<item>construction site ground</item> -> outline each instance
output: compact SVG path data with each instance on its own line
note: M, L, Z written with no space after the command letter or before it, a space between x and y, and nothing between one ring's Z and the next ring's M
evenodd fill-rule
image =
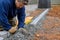
M38 22L39 24L35 27L32 26L33 27L25 26L25 29L28 30L28 32L26 32L26 34L23 33L23 32L21 32L21 30L18 30L14 35L11 35L3 40L60 40L60 5L52 5L51 9L49 11L48 14L45 17L44 20L42 20L41 22ZM45 9L36 9L37 7L36 5L34 5L34 10L32 10L33 9L33 6L32 7L30 6L29 7L26 6L27 8L26 9L28 9L28 10L26 11L26 17L31 16L35 17L39 15L39 13L43 12ZM30 12L28 8L30 8L31 7ZM31 9L33 12L31 12ZM27 14L27 13L29 13ZM30 14L30 13L32 13ZM36 9L36 10L35 10ZM36 15L35 15L36 14ZM41 24L40 23L41 23ZM36 30L36 31L35 31Z
M37 30L36 34L33 36L35 36L34 40L60 40L60 5L52 5L52 6L50 10L46 16L46 19L43 21L41 26L39 27L42 29L38 30Z

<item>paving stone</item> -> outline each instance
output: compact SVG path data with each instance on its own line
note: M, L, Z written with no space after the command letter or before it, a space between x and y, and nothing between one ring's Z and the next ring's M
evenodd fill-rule
M0 31L0 37L6 38L10 36L10 33L6 31Z
M0 40L3 40L5 38L1 37L0 36Z

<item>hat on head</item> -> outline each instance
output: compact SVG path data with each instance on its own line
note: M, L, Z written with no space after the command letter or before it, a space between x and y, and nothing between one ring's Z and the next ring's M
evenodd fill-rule
M21 2L25 4L23 5L27 5L28 4L28 0L18 0L18 2Z

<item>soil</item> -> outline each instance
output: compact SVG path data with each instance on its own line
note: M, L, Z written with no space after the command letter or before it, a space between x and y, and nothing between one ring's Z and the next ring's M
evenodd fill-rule
M37 16L45 10L46 9L35 9L37 10L30 12L32 11L28 11L26 12L31 14L28 16L36 17Z
M41 30L37 30L37 31L34 35L34 40L60 40L60 5L58 5L54 6L56 5L52 6L51 11L50 9L49 14L47 14L46 18L42 23Z
M49 12L50 13L46 15L56 17L60 18L60 5L53 5Z

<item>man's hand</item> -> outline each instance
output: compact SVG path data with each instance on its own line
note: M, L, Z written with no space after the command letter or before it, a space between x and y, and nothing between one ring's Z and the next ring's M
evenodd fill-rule
M13 34L14 33L17 31L17 27L13 27L8 31Z
M10 24L13 24L11 29L8 31L13 34L14 33L17 31L18 27L17 24L18 26L18 20L15 18L17 17L13 18L13 19L9 21L13 23Z

